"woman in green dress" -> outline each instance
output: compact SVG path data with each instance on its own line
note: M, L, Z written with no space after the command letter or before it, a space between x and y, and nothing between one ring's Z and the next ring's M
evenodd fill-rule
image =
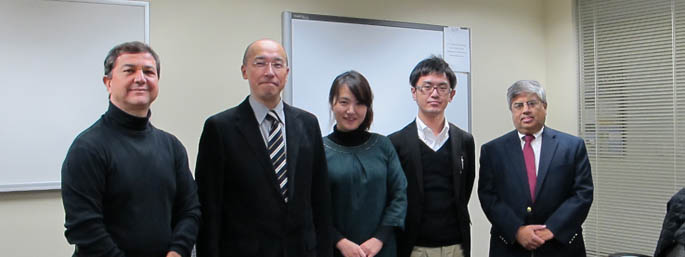
M397 249L394 230L403 228L407 205L406 190L406 179L393 146L385 136L368 132L373 118L372 103L373 97L368 81L357 71L348 71L336 77L332 85L329 96L329 102L336 121L333 132L324 138L333 210L333 227L331 231L336 256L355 257L395 257Z

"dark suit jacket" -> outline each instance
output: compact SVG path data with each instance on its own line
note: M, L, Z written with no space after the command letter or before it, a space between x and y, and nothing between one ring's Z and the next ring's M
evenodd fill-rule
M526 250L516 241L515 236L519 227L531 224L545 224L556 237L534 251L536 257L552 256L557 257L567 256L571 257L586 256L581 226L588 214L593 198L593 185L590 166L584 141L580 138L545 127L542 136L542 142L536 186L536 202L532 203L529 190L523 152L518 134L515 130L481 146L479 185L478 192L481 205L487 217L492 224L490 244L490 256L531 256L531 252Z
M418 137L416 122L412 122L401 130L388 136L395 147L408 182L407 191L408 204L405 225L405 231L398 235L398 257L409 257L417 239L420 229L424 198L423 169L419 144L423 144ZM462 248L466 257L470 256L470 217L468 211L468 203L473 187L475 175L475 150L473 136L450 123L449 136L447 143L451 144L451 167L445 167L452 170L455 197L462 240ZM463 156L463 168L461 161Z
M655 257L666 257L676 245L680 244L685 246L685 186L680 191L673 195L667 204L667 211L664 219L663 224L654 254Z
M289 201L287 205L280 194L273 168L252 108L247 99L239 105L208 118L200 140L196 171L196 178L202 210L202 223L197 243L197 253L199 257L246 256L275 257L291 257L312 256L327 257L332 255L332 245L328 231L331 223L330 202L326 161L319 126L314 115L285 104L284 108L286 131L288 194Z

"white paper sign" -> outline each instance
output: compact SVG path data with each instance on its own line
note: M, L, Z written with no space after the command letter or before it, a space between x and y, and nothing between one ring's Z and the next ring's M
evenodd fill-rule
M463 72L470 73L470 53L469 30L458 27L444 27L444 51L443 56L454 72Z

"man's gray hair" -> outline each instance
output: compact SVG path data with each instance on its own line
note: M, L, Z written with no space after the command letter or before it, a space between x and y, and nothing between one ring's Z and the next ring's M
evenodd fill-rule
M545 91L538 81L532 80L519 80L510 86L507 91L507 100L509 109L511 110L512 104L513 99L517 97L522 94L532 93L536 94L543 104L547 104Z

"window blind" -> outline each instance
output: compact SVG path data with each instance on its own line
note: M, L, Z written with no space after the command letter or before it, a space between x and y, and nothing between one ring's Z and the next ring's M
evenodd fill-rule
M668 199L685 184L685 113L685 71L685 0L577 0L576 12L579 37L580 81L580 135L585 139L592 168L595 188L593 205L584 226L584 235L589 256L604 256L618 252L628 252L652 255L658 239Z

